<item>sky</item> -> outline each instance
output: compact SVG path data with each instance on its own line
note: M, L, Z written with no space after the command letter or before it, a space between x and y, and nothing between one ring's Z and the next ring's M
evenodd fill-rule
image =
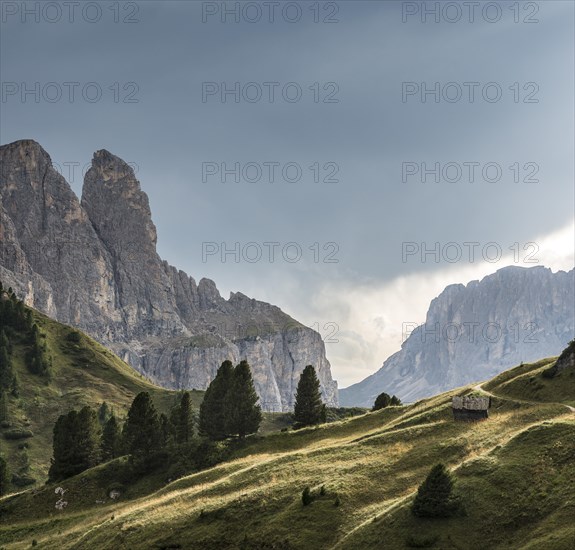
M291 316L321 332L334 377L343 388L374 372L401 344L406 324L423 322L430 301L449 283L469 283L510 264L570 270L574 263L574 2L559 0L532 2L452 2L348 1L181 2L0 2L0 144L27 138L40 142L79 197L84 173L96 149L106 149L132 165L150 201L161 256L196 279L213 278L224 297L235 291L278 305Z

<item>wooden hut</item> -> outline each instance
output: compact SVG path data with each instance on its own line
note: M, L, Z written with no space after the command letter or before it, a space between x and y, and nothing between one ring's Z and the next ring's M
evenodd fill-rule
M487 419L488 417L488 410L491 404L491 398L487 396L456 396L452 398L452 409L455 420L462 420L471 421Z

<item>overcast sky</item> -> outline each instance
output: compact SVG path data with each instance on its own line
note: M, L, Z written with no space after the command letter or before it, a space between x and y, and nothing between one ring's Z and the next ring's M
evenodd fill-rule
M334 376L342 388L374 372L401 345L402 323L422 322L430 300L448 284L480 278L512 262L566 269L573 268L574 172L574 2L546 0L538 2L476 2L463 7L452 2L347 1L329 2L227 2L227 14L221 2L2 2L0 76L2 83L0 142L35 138L47 151L80 196L83 170L97 149L106 149L133 164L144 191L149 195L161 256L196 278L213 278L224 296L235 290L277 305L324 335ZM424 246L440 254L420 255Z

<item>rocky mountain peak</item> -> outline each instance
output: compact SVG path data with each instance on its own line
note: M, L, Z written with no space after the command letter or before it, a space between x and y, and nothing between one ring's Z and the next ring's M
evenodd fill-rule
M56 319L84 330L159 385L175 389L206 389L224 360L248 360L253 370L255 386L265 411L291 410L299 376L307 364L315 365L321 384L325 403L337 406L337 384L332 378L323 343L319 334L299 324L275 306L236 294L227 301L221 296L213 280L202 278L197 285L194 279L161 259L156 251L156 228L152 220L148 198L128 163L104 149L96 152L84 180L81 204L63 177L52 166L49 155L32 139L0 147L0 279L7 286L11 286L25 302Z
M133 184L139 188L139 182L136 180L133 169L130 165L118 157L106 150L102 149L95 152L93 156L91 169L95 170L100 180L105 182L124 183Z
M99 150L93 155L92 164L85 177L81 203L96 230L111 251L117 254L122 253L132 256L142 253L146 254L155 253L157 238L156 228L153 222L147 194L141 190L140 183L135 176L133 169L125 161L105 150Z
M381 369L364 380L340 391L341 404L348 406L354 405L369 406L381 391L397 395L404 401L412 401L470 383L487 379L522 362L528 362L559 354L573 337L575 329L575 270L554 272L542 266L531 267L509 266L485 277L480 281L473 281L465 285L450 285L430 304L425 324L417 327L403 343L400 350L385 361Z
M19 174L26 175L27 182L33 192L38 192L41 188L42 184L49 169L53 170L50 156L36 141L27 139L0 146L0 154L2 159L2 163L0 167L0 190L5 193L15 190L17 184L21 182L14 172L16 167ZM20 187L19 192L24 191Z

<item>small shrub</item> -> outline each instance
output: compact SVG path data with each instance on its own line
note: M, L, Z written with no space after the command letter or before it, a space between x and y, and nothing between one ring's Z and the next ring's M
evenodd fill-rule
M20 475L16 474L12 474L12 484L18 487L24 487L30 485L35 484L37 480L31 476L24 474Z
M215 442L213 441L205 440L199 444L194 453L194 461L198 469L203 469L212 467L226 460L230 454L230 449L224 441Z
M28 438L33 436L33 432L29 430L17 428L14 428L4 432L4 438L10 440L15 440Z
M76 344L81 342L81 334L77 331L72 331L70 332L69 332L66 338L68 342L76 343Z
M310 489L308 485L307 487L305 487L302 493L302 500L303 506L307 506L313 502L313 497Z
M336 496L336 498L334 502L334 506L337 507L339 507L341 503L340 498L339 496Z
M557 372L557 370L555 364L551 367L546 369L541 373L543 378L550 379L554 378Z
M32 548L33 547L37 546L38 543L36 539L33 539L32 542L31 546L32 544Z

